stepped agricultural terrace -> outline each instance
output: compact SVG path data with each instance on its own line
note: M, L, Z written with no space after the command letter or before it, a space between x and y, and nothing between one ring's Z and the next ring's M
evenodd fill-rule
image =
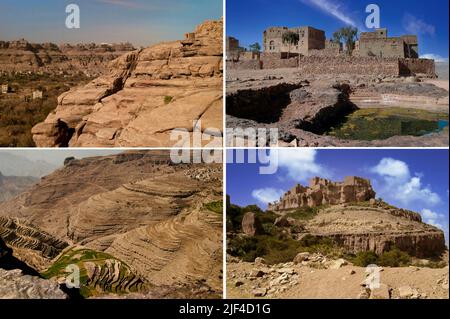
M316 177L311 179L308 187L298 184L282 196L279 201L268 204L268 210L275 211L280 211L294 209L301 207L315 207L328 204L333 205L355 202L362 202L374 199L376 194L371 185L369 180L360 177L352 176L346 176L343 182L333 182L327 179Z

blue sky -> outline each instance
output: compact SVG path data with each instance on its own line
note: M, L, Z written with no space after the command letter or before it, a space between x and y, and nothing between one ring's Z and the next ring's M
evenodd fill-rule
M357 27L361 30L365 30L365 21L368 14L365 11L367 4L376 4L380 7L381 27L387 27L390 36L398 36L404 34L418 34L420 55L448 59L449 0L443 0L378 0L374 1L348 0L227 0L227 35L233 36L239 39L244 46L257 42L262 43L262 31L270 26L286 26L291 27L309 25L326 31L326 35L329 39L333 32L341 27L351 24Z
M223 4L221 0L38 0L0 0L0 40L11 40L24 38L32 42L53 42L57 43L66 42L72 43L87 42L124 42L129 41L136 45L147 45L168 40L182 39L185 33L194 30L195 26L207 19L220 19L223 15ZM71 3L78 4L80 8L81 28L68 30L65 26L66 14L65 10L66 5Z
M401 150L387 149L343 149L324 150L302 149L286 149L277 151L271 151L268 158L274 163L278 163L278 170L273 174L260 174L260 168L269 164L227 163L227 194L231 196L231 202L243 206L251 204L256 204L265 209L267 202L278 199L280 195L298 183L306 186L311 177L318 176L340 181L346 176L353 175L364 177L370 179L378 197L395 206L412 210L421 213L424 221L436 225L444 230L448 240L449 208L449 190L448 167L449 159L448 150L417 150L405 149ZM232 151L228 151L227 160L234 157Z

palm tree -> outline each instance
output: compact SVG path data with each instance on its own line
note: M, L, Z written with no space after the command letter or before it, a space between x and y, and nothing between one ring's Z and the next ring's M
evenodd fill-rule
M333 41L338 42L344 41L346 48L348 54L351 55L355 45L355 40L357 39L358 29L354 27L348 26L349 27L344 27L340 29L333 33Z
M282 39L283 44L288 44L288 57L289 59L291 45L297 45L299 41L299 34L295 32L291 31L288 31L284 33L283 32Z
M259 43L258 42L254 42L256 43L249 45L250 51L255 53L259 53L261 51L261 47Z

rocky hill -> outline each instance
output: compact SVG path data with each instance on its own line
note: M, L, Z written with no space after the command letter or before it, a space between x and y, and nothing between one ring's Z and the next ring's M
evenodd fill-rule
M23 192L37 182L38 178L34 177L12 176L5 176L0 172L0 202L10 199Z
M339 183L315 177L311 181L309 187L297 185L281 197L280 201L270 205L265 213L255 205L241 207L231 204L227 205L227 228L229 263L228 283L229 295L235 298L260 297L323 298L448 298L448 250L442 230L423 222L420 214L392 206L376 198L369 180L351 176ZM374 265L389 267L381 276L387 276L388 280L383 282L384 286L378 290L362 288L360 284L364 279L365 266ZM342 277L342 291L331 289L326 282L336 282L336 276ZM413 279L410 274L412 265L418 269ZM320 279L312 273L320 272Z
M221 279L222 256L221 247L222 214L213 208L221 199L221 167L214 164L173 164L167 151L131 151L116 155L81 159L67 158L64 167L45 177L27 192L16 198L0 205L0 230L0 235L14 251L16 257L39 271L44 278L64 278L64 267L72 263L77 264L87 275L80 293L87 298L106 294L138 294L142 297L162 297L158 289L163 289L165 297L187 294L204 298L220 296L222 284Z
M68 44L57 45L53 43L30 43L24 39L15 41L0 41L0 72L15 73L40 72L54 74L75 74L79 72L86 74L89 77L101 75L106 71L108 63L123 54L136 49L129 43L121 44L97 44L93 43L72 45Z
M128 53L113 61L108 72L81 88L73 89L59 96L57 109L49 115L44 122L37 124L32 131L34 141L38 147L73 146L77 147L90 146L106 147L115 146L173 146L178 140L170 140L170 132L176 128L192 132L194 125L204 133L204 143L216 136L217 145L221 145L222 126L223 72L222 49L223 21L207 21L197 27L195 32L186 34L184 40L162 43L140 50Z

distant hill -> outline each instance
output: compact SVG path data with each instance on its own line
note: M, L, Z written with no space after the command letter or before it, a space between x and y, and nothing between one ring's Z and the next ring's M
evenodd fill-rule
M12 198L21 193L39 181L38 177L14 176L4 176L0 170L0 202L8 200Z
M436 67L436 72L438 75L439 79L444 80L449 80L449 63L447 62L437 62L435 63Z
M47 175L52 172L57 168L56 165L41 160L37 161L33 161L21 156L20 156L5 152L0 152L0 171L3 175L8 176L24 176L41 177Z

